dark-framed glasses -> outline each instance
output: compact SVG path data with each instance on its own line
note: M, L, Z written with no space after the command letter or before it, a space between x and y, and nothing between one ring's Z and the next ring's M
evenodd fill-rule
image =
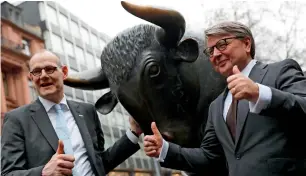
M230 43L230 40L233 39L240 39L245 37L239 36L234 36L236 37L231 37L222 39L218 41L215 45L211 47L206 47L208 48L204 49L203 53L209 57L212 57L214 52L214 48L216 48L220 51L221 51L225 50Z
M47 66L43 68L37 68L33 69L30 73L35 76L41 76L42 72L43 69L48 75L53 74L55 70L57 70L58 67L52 66Z

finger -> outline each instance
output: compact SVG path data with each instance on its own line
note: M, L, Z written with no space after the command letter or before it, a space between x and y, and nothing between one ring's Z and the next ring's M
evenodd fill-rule
M58 156L58 158L64 160L65 161L74 162L75 161L75 157L73 155L67 154L62 154Z
M158 143L156 137L153 135L148 135L144 137L144 142L148 142L153 143L156 145L158 145Z
M149 152L145 152L147 156L152 157L157 157L157 152L155 151L151 151Z
M74 167L74 163L69 161L62 160L58 160L58 166L62 168L71 169Z
M156 146L147 146L149 147L144 147L144 151L146 152L157 151L158 149L158 147Z
M65 175L70 176L72 175L72 169L62 168L60 168L59 171L60 173Z
M152 122L151 124L151 128L154 135L160 137L161 135L157 127L155 122Z
M144 147L155 146L156 146L158 145L154 142L146 141L144 141Z
M241 73L236 64L233 68L233 74L237 74Z
M227 78L227 82L228 84L239 77L241 75L238 74L234 74L236 75L232 75Z
M245 93L243 92L239 92L237 93L234 95L233 95L235 100L239 100L247 98L245 97Z
M58 147L56 153L59 154L64 154L64 145L62 140L59 140L58 143Z
M245 82L245 78L241 75L237 75L235 79L228 83L228 89L232 89L232 88L237 86L238 84L243 83Z

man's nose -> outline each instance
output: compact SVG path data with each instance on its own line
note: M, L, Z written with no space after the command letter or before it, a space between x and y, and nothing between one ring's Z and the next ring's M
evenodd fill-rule
M43 68L41 71L41 73L40 77L42 78L48 76L48 75Z
M216 57L221 55L220 49L219 51L216 47L214 47L213 52L213 57Z

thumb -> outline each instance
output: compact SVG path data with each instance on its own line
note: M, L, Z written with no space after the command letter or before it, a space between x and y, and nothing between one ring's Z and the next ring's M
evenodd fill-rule
M56 153L59 154L64 154L64 145L62 140L59 140L58 143L58 147Z
M160 136L161 136L161 135L157 127L155 122L152 122L151 124L151 128L154 135L157 136L155 135Z
M233 68L233 74L237 74L241 73L236 64Z

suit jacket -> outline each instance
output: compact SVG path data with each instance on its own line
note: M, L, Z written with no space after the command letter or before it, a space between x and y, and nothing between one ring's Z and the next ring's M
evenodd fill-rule
M259 114L249 112L249 102L245 100L239 100L237 114L236 139L235 143L232 139L223 116L224 101L228 91L227 89L215 100L210 104L209 115L204 137L200 148L194 149L181 148L180 146L170 143L168 152L164 162L160 165L167 167L190 171L200 171L208 167L211 162L225 155L228 164L229 174L231 176L306 176L306 139L305 135L306 115L306 80L299 65L294 60L289 59L269 65L258 63L253 67L249 77L254 81L270 87L272 94L271 104Z
M2 168L1 175L40 176L45 165L56 152L58 145L58 138L49 118L41 102L38 99L31 104L18 108L7 113L4 120L1 145L2 150L1 163L2 161L1 168ZM72 101L67 100L68 105L79 129L86 148L90 164L95 175L99 176L103 176L133 154L140 148L138 144L132 143L125 135L120 139L111 147L106 150L104 148L104 138L99 119L96 111L93 105L89 104ZM84 115L82 117L78 115Z

